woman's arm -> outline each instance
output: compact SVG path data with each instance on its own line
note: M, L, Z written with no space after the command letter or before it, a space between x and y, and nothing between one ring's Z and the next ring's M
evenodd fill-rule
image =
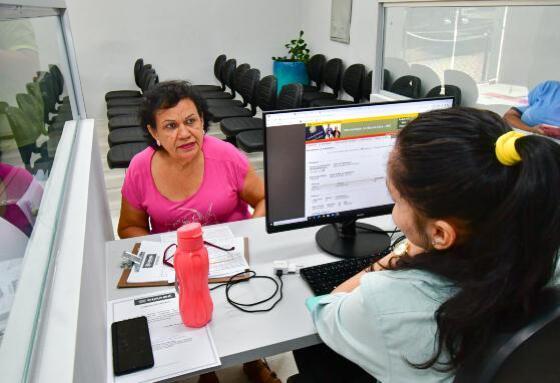
M366 272L381 271L389 268L391 260L396 257L392 252L375 263L364 270L358 273L335 288L331 293L346 292L351 292L360 285L361 278Z
M118 234L121 239L146 235L149 235L149 227L148 216L146 212L133 207L128 203L124 197L121 198L121 208L118 226Z
M390 366L386 340L378 323L378 317L375 316L377 307L369 294L364 295L361 287L350 293L330 295L312 298L316 301L307 305L311 312L314 324L321 339L325 344L344 357L357 364L381 381L389 381Z
M262 179L258 176L252 166L249 165L249 168L244 182L244 186L240 196L243 200L253 207L254 212L252 217L261 217L265 215L265 200L264 183Z
M398 257L392 252L385 256L375 263L364 270L358 273L335 288L331 293L346 292L351 292L360 285L361 277L367 272L374 272L386 270L391 268L392 264ZM410 256L414 256L421 253L425 252L426 250L420 247L413 244L409 242L407 252Z
M544 135L544 132L539 124L531 127L524 123L521 119L521 114L514 108L510 108L504 115L503 119L511 126L515 128L542 135Z

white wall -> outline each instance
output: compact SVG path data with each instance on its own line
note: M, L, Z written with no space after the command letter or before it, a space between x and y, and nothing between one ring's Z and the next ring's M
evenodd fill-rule
M305 33L305 38L311 50L311 54L318 53L326 54L327 59L338 57L342 59L346 68L355 63L361 63L365 65L368 71L374 69L376 54L378 7L378 0L353 0L353 4L350 37L350 45L330 40L331 1L323 0L307 0L301 2L302 12L302 28Z
M104 94L110 90L135 88L132 69L136 58L143 57L146 63L152 63L161 79L186 79L196 83L215 83L212 68L215 57L222 53L261 70L261 76L272 74L272 56L285 54L284 44L297 35L301 25L300 0L248 0L240 1L218 0L168 0L164 2L156 2L148 0L102 0L94 1L66 0L67 4L87 113L89 118L106 119Z

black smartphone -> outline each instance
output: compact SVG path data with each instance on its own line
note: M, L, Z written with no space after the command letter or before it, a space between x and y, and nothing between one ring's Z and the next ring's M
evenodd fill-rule
M118 376L153 367L154 361L149 332L147 318L144 316L112 323L111 327L112 333L113 361L114 374Z

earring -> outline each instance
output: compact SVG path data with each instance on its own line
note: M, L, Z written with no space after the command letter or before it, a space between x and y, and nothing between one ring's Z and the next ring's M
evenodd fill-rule
M156 143L158 147L162 145L161 144L159 140L156 140Z

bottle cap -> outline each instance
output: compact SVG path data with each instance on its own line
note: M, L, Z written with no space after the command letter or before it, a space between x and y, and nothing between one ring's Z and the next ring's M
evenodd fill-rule
M178 247L186 249L195 249L199 248L203 246L203 242L202 231L200 223L195 222L184 225L177 230L177 241Z

